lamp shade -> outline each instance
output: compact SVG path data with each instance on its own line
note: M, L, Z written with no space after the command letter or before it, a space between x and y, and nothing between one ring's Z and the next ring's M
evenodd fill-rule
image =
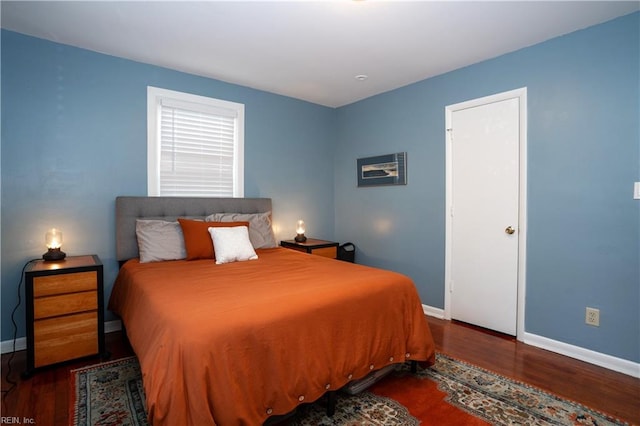
M303 220L298 220L296 224L296 237L293 239L297 242L302 242L306 241L306 237L304 234L306 230L305 224Z
M63 239L62 238L62 232L56 228L52 228L46 232L45 237L45 242L48 249L46 253L42 256L45 261L60 261L64 259L66 255L61 249Z
M306 230L304 221L302 220L298 220L296 224L296 233L299 234L304 234Z
M46 232L45 239L46 243L46 247L50 249L60 248L62 246L63 236L61 231L55 228L52 228Z

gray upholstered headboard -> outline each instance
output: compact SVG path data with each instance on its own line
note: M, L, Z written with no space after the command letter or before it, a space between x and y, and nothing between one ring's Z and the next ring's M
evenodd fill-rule
M272 203L270 198L208 198L186 197L149 197L121 196L116 198L116 259L121 262L138 256L138 247L136 235L136 219L160 219L170 221L174 221L178 218L182 217L203 219L213 213L259 213L272 211Z

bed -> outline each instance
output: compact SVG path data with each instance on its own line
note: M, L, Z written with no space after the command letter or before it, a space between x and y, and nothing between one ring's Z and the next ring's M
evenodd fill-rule
M255 225L255 218L271 218L271 200L264 198L242 199L156 197L117 197L116 202L116 255L121 267L110 298L109 308L121 318L129 340L140 362L149 418L152 425L260 425L271 417L289 413L301 404L316 401L324 395L392 364L415 361L426 367L434 362L434 345L415 286L409 278L397 273L307 254L277 246L272 239L261 245L253 234L263 225ZM217 234L207 227L214 242L214 258L205 258L150 261L140 230L142 223L185 224L212 218L214 213L222 217ZM244 231L240 238L246 245L247 229L256 257L251 260L220 262L218 246L225 247L215 235L230 235L231 230ZM183 226L185 245L192 232Z

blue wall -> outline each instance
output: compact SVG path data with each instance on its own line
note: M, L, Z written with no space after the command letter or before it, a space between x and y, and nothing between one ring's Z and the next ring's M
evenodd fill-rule
M245 197L272 197L277 238L292 238L295 234L295 220L305 219L310 234L330 239L334 237L332 150L335 138L335 110L302 101L54 43L2 30L2 291L2 340L12 339L11 312L17 301L17 289L22 266L28 259L40 257L45 250L44 236L47 229L56 226L64 232L64 251L70 254L98 253L105 266L105 292L108 298L117 272L115 249L114 198L119 195L147 195L146 158L146 92L149 85L245 103ZM19 337L24 335L24 302L16 315Z
M528 87L528 229L525 331L636 362L640 361L640 201L632 199L633 181L640 181L640 32L640 14L634 14L358 102L338 110L338 143L335 156L335 176L336 236L357 243L360 262L405 272L415 280L425 305L444 308L445 186L445 106L521 87ZM356 158L402 151L408 151L408 186L401 187L356 188ZM597 329L584 324L585 306L600 308L602 324Z
M628 16L334 110L280 96L2 31L2 340L11 339L10 313L15 303L20 270L25 260L42 255L45 229L55 225L65 232L65 250L71 254L98 253L106 264L107 297L115 277L113 208L116 195L146 195L146 85L150 85L242 102L246 104L245 195L272 197L281 239L291 236L296 218L305 218L311 235L356 243L358 262L404 272L415 280L425 305L444 307L444 217L445 187L444 110L447 105L521 87L528 87L529 150L528 155L528 253L526 328L528 332L640 363L640 202L632 199L633 181L640 181L640 57L640 13ZM408 154L409 185L400 187L356 188L356 158L407 150ZM601 326L597 329L583 324L585 305L601 309ZM23 310L18 311L19 337L24 335Z

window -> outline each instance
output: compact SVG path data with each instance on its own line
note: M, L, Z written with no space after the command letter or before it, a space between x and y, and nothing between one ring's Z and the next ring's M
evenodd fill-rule
M196 196L219 197L244 197L243 177L244 113L244 105L236 103L200 96L152 87L148 87L148 196Z

